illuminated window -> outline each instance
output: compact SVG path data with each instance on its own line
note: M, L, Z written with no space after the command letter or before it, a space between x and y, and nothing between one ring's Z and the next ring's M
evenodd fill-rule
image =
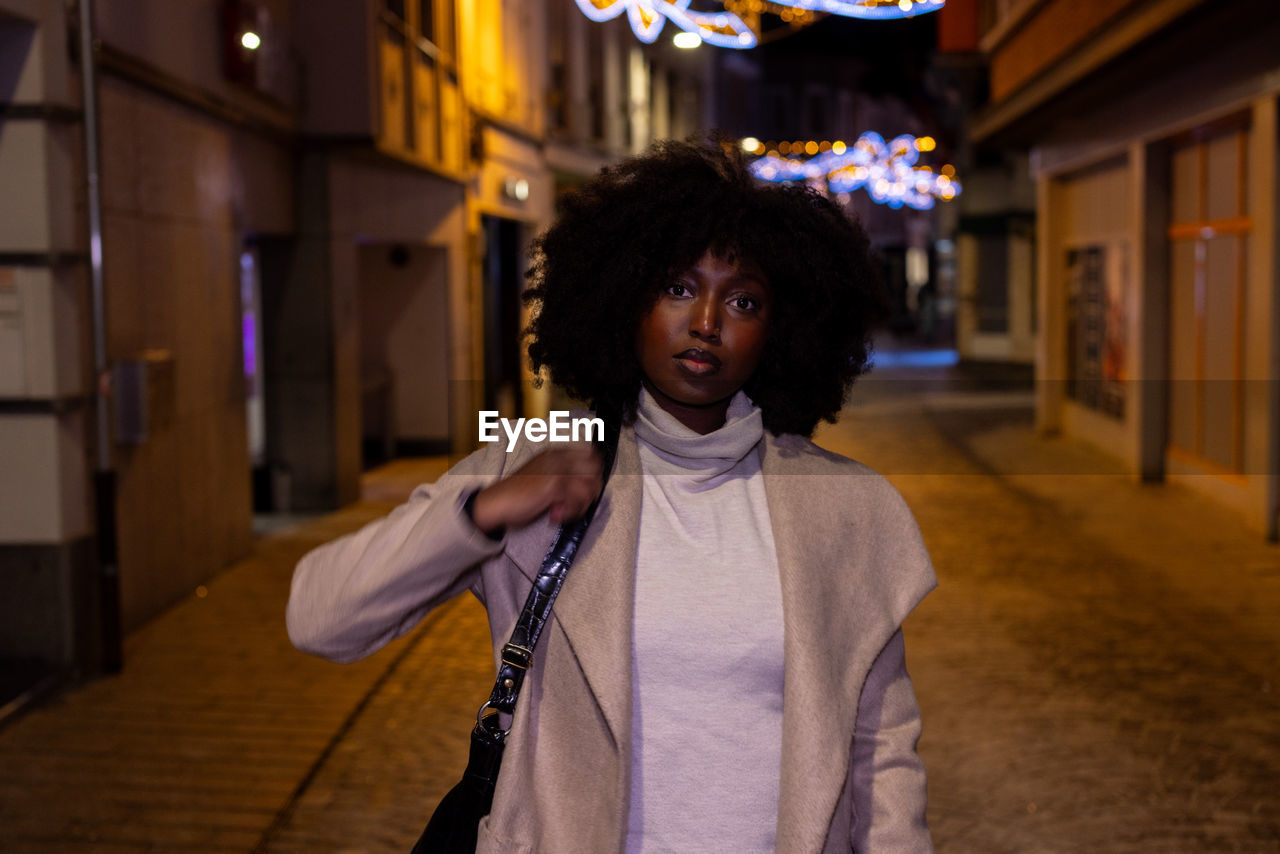
M380 145L391 153L450 169L460 168L460 128L457 103L458 85L454 48L455 42L453 0L383 0L380 19L382 29L380 43L381 67L381 124Z

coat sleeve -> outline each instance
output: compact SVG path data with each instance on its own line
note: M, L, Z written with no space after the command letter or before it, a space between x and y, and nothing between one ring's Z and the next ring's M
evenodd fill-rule
M906 668L903 635L899 628L881 651L869 672L860 697L854 741L852 777L854 800L853 850L859 854L929 854L933 849L925 817L926 797L925 768L915 749L921 733L921 715Z
M466 458L436 483L419 486L405 504L359 530L306 553L295 569L285 617L290 639L298 649L339 662L349 662L371 654L390 641L408 632L433 608L470 587L480 594L478 565L501 552L504 545L476 528L462 507L468 496L498 478L506 455L492 444Z

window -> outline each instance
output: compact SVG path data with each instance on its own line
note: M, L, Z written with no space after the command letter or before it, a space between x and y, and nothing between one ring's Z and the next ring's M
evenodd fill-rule
M452 153L462 149L452 136L461 131L455 126L457 79L454 55L454 25L452 0L417 0L408 4L403 0L383 0L381 20L381 98L382 128L379 141L384 148L411 159L449 168L456 167Z

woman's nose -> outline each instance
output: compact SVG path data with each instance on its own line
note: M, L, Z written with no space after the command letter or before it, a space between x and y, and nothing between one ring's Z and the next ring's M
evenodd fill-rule
M719 325L718 306L714 300L697 300L692 307L690 322L690 332L694 337L704 339L719 339Z

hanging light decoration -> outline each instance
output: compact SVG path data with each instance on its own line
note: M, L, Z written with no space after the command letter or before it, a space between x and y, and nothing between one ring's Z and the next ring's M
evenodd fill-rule
M766 13L779 17L783 22L797 29L815 22L817 18L817 13L784 3L776 3L771 0L720 0L727 10L736 14L755 27L759 16Z
M727 10L715 12L696 11L690 8L693 0L575 0L582 12L593 21L603 22L627 13L634 34L644 43L654 43L668 20L685 32L698 37L702 42L726 48L743 49L755 47L759 42L758 35L734 9L740 10L745 5L754 15L766 10L780 15L794 26L811 23L815 14L825 13L857 18L876 19L912 17L942 8L947 0L741 0L726 2Z
M626 12L636 37L646 43L655 42L668 19L684 32L696 35L704 42L721 47L743 49L754 47L758 42L756 35L739 16L731 12L701 12L690 9L692 0L576 0L578 6L587 17L598 22L610 20Z
M844 143L784 142L773 148L751 138L744 140L743 147L749 153L765 155L751 163L750 169L757 178L772 182L825 181L828 191L837 194L846 194L858 189L865 189L874 201L897 209L905 205L920 210L932 208L938 199L948 201L961 194L961 183L954 179L954 168L947 164L936 174L930 167L917 165L920 152L933 150L937 145L932 138L900 135L887 143L879 133L866 132L850 147ZM787 152L814 155L806 159L784 156Z
M945 5L946 0L768 0L773 5L779 5L816 12L821 12L857 18L880 19L911 17L940 9Z

